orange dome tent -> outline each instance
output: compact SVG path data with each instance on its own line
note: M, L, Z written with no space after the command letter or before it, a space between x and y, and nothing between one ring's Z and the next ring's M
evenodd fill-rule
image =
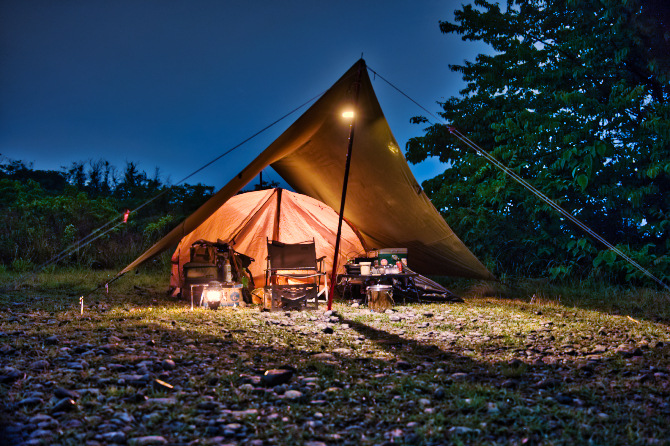
M333 258L338 221L338 215L333 209L313 198L283 189L272 189L235 195L225 203L189 234L182 238L172 257L172 266L171 286L181 288L183 284L183 265L189 261L190 247L195 241L202 240L213 242L220 240L228 244L236 251L256 259L249 267L257 287L263 286L267 253L266 239L289 243L297 243L314 239L317 257L326 256L324 269L331 275ZM342 229L338 271L342 272L347 259L364 255L365 250L357 233L345 222Z

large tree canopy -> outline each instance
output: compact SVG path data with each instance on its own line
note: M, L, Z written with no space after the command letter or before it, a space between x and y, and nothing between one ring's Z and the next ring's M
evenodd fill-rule
M451 68L461 73L467 84L459 96L444 101L442 117L591 228L658 276L670 276L670 108L668 8L663 1L623 0L531 0L509 1L505 7L479 0L455 12L455 22L440 22L443 33L458 33L466 40L487 42L493 51ZM642 274L563 219L550 208L450 135L446 125L432 124L423 137L413 138L407 145L407 160L417 163L433 155L449 165L443 174L424 183L424 188L446 219L465 242L499 274L549 275L561 277L594 274L607 275L622 281L641 278Z

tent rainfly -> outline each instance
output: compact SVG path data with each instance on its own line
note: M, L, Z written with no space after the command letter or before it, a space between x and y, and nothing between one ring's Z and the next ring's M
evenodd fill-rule
M344 219L357 230L366 249L393 247L407 247L410 265L417 273L487 279L495 278L468 249L450 228L433 205L413 176L384 116L375 94L363 59L360 59L321 97L264 151L202 206L123 270L120 274L127 272L166 249L176 245L186 235L195 230L269 165L297 192L321 201L333 209L339 210L351 119L343 119L342 113L356 104L355 117L356 132L353 145Z

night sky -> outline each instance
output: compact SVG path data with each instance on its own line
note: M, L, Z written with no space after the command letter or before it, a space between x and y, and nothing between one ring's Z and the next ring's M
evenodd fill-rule
M451 19L463 1L444 0L328 1L279 1L62 0L4 0L0 2L0 152L3 157L33 162L35 168L57 170L76 161L107 159L121 171L127 161L134 161L151 176L157 166L164 180L177 181L278 118L327 89L362 55L370 66L432 112L440 111L436 102L457 94L463 85L459 75L449 71L448 65L472 59L486 47L440 33L438 21ZM299 117L299 112L188 181L221 187ZM389 123L401 147L413 136L421 135L422 127L408 123L410 118L423 112L378 78L372 82ZM411 168L420 182L441 172L439 163L429 162ZM280 179L274 171L267 171L263 179Z

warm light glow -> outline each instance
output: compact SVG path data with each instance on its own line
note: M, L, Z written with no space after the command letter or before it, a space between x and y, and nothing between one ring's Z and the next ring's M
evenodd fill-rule
M220 302L222 299L222 292L219 290L207 290L206 293L207 301L210 302Z
M354 112L350 110L342 113L342 116L345 118L352 119L354 116Z

